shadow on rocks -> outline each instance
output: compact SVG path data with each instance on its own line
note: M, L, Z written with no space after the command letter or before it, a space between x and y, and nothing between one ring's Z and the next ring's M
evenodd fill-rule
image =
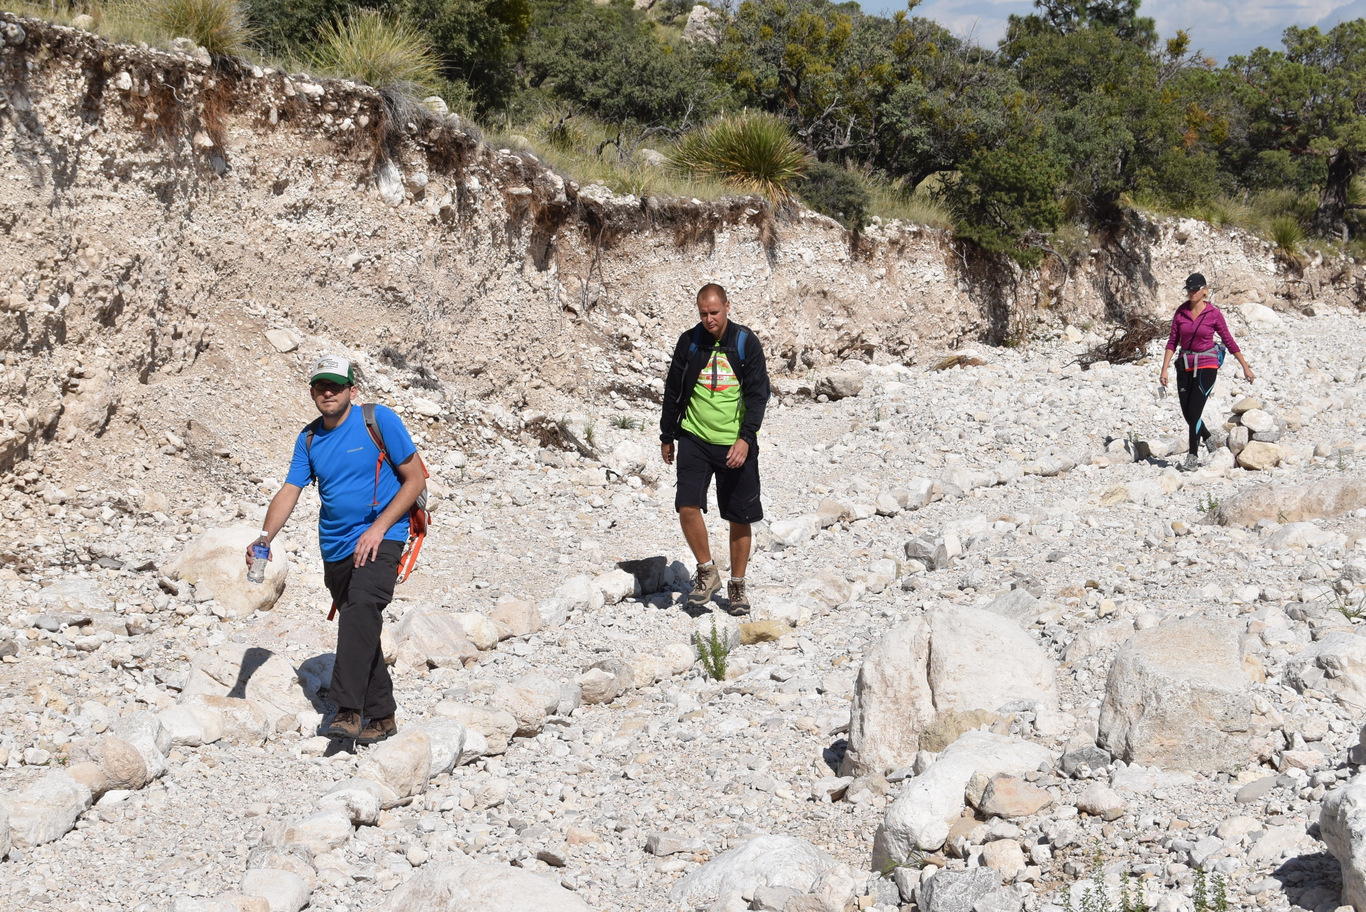
M245 699L248 684L252 676L273 654L270 650L259 647L250 647L244 651L243 658L236 682L227 695L233 698Z
M1283 891L1293 905L1307 910L1334 909L1338 907L1342 886L1341 868L1338 861L1328 851L1290 857L1271 874L1270 878L1280 883Z

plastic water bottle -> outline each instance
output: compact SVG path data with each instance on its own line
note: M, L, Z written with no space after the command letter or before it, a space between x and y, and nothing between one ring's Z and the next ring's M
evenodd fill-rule
M258 584L263 583L270 552L270 545L261 542L252 545L252 561L247 576L249 582Z

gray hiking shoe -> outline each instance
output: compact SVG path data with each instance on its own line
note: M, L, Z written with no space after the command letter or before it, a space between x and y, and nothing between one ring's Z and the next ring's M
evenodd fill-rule
M698 567L694 582L694 586L687 599L687 606L695 608L700 607L708 603L721 587L722 583L719 573L714 563L709 567Z
M745 580L729 579L727 583L727 588L729 604L729 614L736 616L744 616L750 614L751 606L746 593Z
M1208 453L1213 454L1226 443L1227 437L1227 433L1220 431L1213 431L1205 441L1205 446Z
M1180 468L1184 471L1193 471L1199 468L1199 456L1195 453L1189 453Z

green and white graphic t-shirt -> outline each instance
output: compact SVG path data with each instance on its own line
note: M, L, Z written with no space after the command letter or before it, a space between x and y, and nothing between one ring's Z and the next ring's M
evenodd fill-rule
M739 379L717 340L706 364L697 377L696 386L681 424L682 429L702 440L715 445L729 446L737 441L745 410Z

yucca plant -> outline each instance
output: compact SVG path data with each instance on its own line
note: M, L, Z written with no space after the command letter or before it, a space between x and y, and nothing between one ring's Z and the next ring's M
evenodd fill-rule
M339 17L322 28L319 40L311 52L311 62L315 69L324 74L365 83L387 94L392 94L411 100L434 94L440 84L439 60L420 31L401 18L389 17L371 9L358 9L344 19Z
M737 191L763 195L776 204L786 204L791 196L790 184L807 170L810 160L808 154L792 135L784 120L769 114L747 112L724 117L701 129L685 136L679 141L671 157L674 168L685 173L718 179Z
M150 0L142 8L145 19L154 27L171 37L185 37L215 56L243 56L255 34L244 7L235 0ZM126 11L132 13L137 9L129 4Z
M1301 247L1305 236L1303 228L1298 220L1293 215L1282 215L1272 219L1270 227L1271 238L1276 247L1276 252L1285 260L1294 262L1299 260Z

